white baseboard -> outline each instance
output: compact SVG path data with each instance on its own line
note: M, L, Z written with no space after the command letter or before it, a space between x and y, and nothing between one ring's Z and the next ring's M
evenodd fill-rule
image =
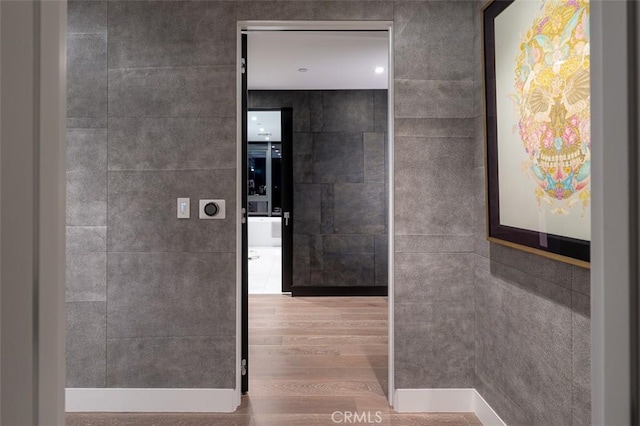
M474 412L484 426L507 426L478 392L472 388L466 389L396 389L394 397L394 409L399 412Z
M66 412L232 412L238 407L235 389L135 389L113 388L66 388Z

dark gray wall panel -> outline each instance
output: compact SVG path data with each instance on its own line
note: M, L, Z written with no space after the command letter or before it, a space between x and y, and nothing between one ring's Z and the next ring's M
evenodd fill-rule
M66 270L66 300L70 302L106 301L106 288L107 282L106 278L107 260L107 255L104 253L71 253L67 254Z
M394 5L392 1L382 0L361 1L363 0L342 1L270 1L238 0L238 20L393 20Z
M476 373L491 381L492 386L501 389L502 393L483 394L490 405L509 406L508 402L495 402L506 394L527 417L527 424L570 424L572 408L572 340L571 336L572 314L569 290L548 282L546 292L539 285L528 287L517 285L511 280L499 278L492 272L477 269L475 298L476 306ZM509 410L500 414L508 424L517 424L520 415ZM569 304L564 303L568 296Z
M474 76L474 63L468 59L474 51L471 41L474 37L473 10L466 1L397 1L395 5L395 53L395 79L443 80L472 80Z
M235 66L219 66L213 67L151 68L109 70L109 117L235 117L236 111L235 101L236 89Z
M395 104L395 116L399 118L466 118L473 117L474 112L473 105L473 92L474 84L472 80L459 81L439 80L435 81L427 80L402 80L396 79L395 84L396 95Z
M388 279L386 236L388 167L386 136L387 92L383 90L338 90L334 91L250 91L248 105L252 108L293 108L294 226L294 285L329 286L386 286Z
M475 137L476 128L474 119L466 118L399 118L396 116L394 129L396 138L403 137L421 137L440 138L444 137L451 138L468 138Z
M375 182L384 184L386 180L386 147L385 141L386 137L385 133L378 132L376 133L364 133L363 138L364 168L364 182L369 183Z
M105 117L107 113L107 71L106 67L107 53L107 34L69 34L67 42L67 60L68 64L67 79L67 117Z
M100 252L107 252L106 235L107 228L104 226L79 226L77 227L67 227L66 232L66 250L68 254L73 253Z
M384 234L386 231L386 222L385 207L387 200L385 188L383 185L375 184L359 184L341 183L334 185L334 227L336 233L351 234Z
M109 6L108 30L109 34L109 69L142 67L175 66L202 66L235 64L236 56L236 4L231 1L170 1L156 2L134 1L110 1Z
M66 302L66 309L67 324L66 331L66 360L67 372L66 387L86 387L95 388L104 387L106 383L106 302Z
M396 203L396 235L470 235L472 231L472 207L473 202L472 187L472 162L472 139L444 138L404 138L396 137L395 179Z
M591 340L590 307L590 297L573 291L572 296L572 386L572 409L573 425L591 425L591 420Z
M196 170L226 168L236 160L236 130L235 121L227 118L110 118L109 123L109 170Z
M158 338L107 339L107 387L128 388L235 388L235 337L168 337Z
M108 277L109 281L107 321L108 327L108 338L195 336L231 336L235 334L235 265L235 253L109 253Z
M235 252L235 191L236 173L234 169L207 171L179 171L109 172L109 187L108 248L110 252L182 252ZM201 220L197 218L198 199L226 199L226 219L218 220ZM189 197L191 201L191 220L176 220L176 197Z
M411 303L396 303L396 321L397 325L395 338L397 347L403 350L395 350L395 362L396 368L395 379L397 388L411 389L422 388L472 388L474 379L473 332L474 304L471 297L456 303L427 302ZM403 320L409 318L409 323Z
M106 195L107 133L106 129L67 129L67 201L68 205L67 212L67 224L79 226L101 226L106 225Z
M363 182L364 164L363 141L363 136L362 132L354 133L332 133L324 132L314 134L313 140L314 154L313 173L314 183L321 183L351 182L352 183Z
M473 289L473 253L396 253L396 267L395 278L404 284L395 290L396 303L447 303L451 304L460 303L471 296Z
M72 0L68 1L67 18L67 30L68 34L80 34L84 33L95 34L105 34L107 31L107 1Z
M374 127L373 118L373 91L365 90L360 91L323 91L323 132L372 132Z

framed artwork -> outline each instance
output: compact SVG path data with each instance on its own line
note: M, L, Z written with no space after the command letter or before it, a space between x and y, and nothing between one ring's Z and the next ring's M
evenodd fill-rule
M483 9L487 197L487 231L489 240L588 268L591 233L590 186L590 87L589 0L494 0Z

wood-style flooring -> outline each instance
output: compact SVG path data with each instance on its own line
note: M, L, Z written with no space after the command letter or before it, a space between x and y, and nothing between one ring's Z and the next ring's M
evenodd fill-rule
M242 398L242 406L233 414L197 414L67 413L67 426L318 426L369 424L407 426L430 425L464 426L481 424L473 413L399 414L390 409L387 400L387 299L383 297L295 298L284 295L251 295L249 303L250 326L249 393Z

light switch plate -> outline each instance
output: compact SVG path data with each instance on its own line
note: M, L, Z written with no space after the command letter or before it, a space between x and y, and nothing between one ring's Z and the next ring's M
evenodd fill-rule
M225 209L226 205L225 200L217 199L200 199L199 202L199 218L207 220L216 219L226 219L226 213ZM218 209L216 214L212 216L207 215L205 212L205 208L209 203L213 203L217 205Z
M190 217L190 198L177 198L177 218L180 219L189 219Z

